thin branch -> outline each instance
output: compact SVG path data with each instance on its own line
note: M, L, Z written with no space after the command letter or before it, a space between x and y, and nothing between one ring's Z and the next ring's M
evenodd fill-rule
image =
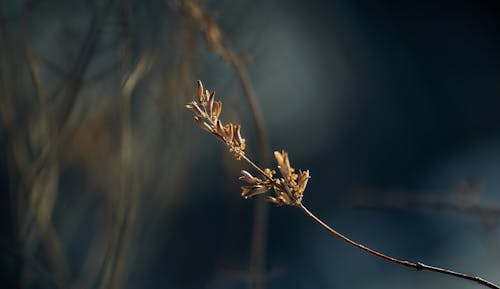
M302 204L299 207L306 215L312 219L330 233L338 238L339 238L351 245L377 257L384 259L395 264L400 265L406 267L415 269L419 271L431 271L455 277L470 280L478 283L487 287L496 289L500 289L500 286L497 285L480 277L462 273L450 270L428 265L420 262L416 262L416 263L391 257L365 246L350 239L344 235L334 229L328 225L320 219L310 211Z
M246 146L245 140L241 135L241 127L230 123L225 126L219 118L222 108L222 103L214 100L214 94L203 90L202 84L199 80L197 98L185 106L194 112L195 120L200 127L209 132L223 143L234 155L237 160L242 160L257 171L264 179L256 177L243 170L240 179L250 184L242 187L242 198L247 198L258 195L264 196L265 199L279 205L295 206L330 233L336 237L365 252L400 266L414 269L418 271L430 271L458 278L469 280L493 289L500 289L499 286L480 277L432 266L419 262L412 262L391 257L354 241L332 228L307 209L302 203L303 194L309 178L309 171L299 171L296 175L295 169L291 167L288 155L285 151L274 153L282 178L274 177L275 171L268 169L263 169L246 156L244 150ZM272 189L275 191L275 196L264 195Z
M84 76L91 61L100 38L105 19L107 17L112 4L114 0L107 0L102 9L96 11L90 22L86 35L83 41L77 58L69 74L55 93L48 99L54 99L56 95L62 94L62 100L60 106L60 119L61 126L60 128L63 132L68 125L68 120L74 109L74 105L77 101L78 93L83 83Z

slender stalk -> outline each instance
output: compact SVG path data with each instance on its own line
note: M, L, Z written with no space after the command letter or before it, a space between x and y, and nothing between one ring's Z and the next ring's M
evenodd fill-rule
M246 141L241 135L241 126L232 124L223 125L219 118L221 111L222 103L214 100L214 93L204 92L202 84L198 81L197 99L187 104L186 108L191 109L195 114L194 118L200 127L209 132L222 142L234 155L237 160L242 160L257 171L265 180L252 176L249 172L243 171L240 179L245 181L248 185L242 187L242 197L246 199L254 196L266 194L270 189L274 190L275 196L265 195L265 199L275 204L299 207L305 214L334 236L365 252L395 264L420 271L430 271L458 278L469 280L493 289L500 289L498 285L477 276L470 275L417 262L402 260L389 256L365 246L352 240L335 230L316 216L302 204L303 193L310 177L309 170L304 171L300 170L296 174L294 169L290 164L287 151L274 152L281 178L273 178L275 172L268 169L263 169L244 154ZM260 285L260 275L252 274L253 279L252 286Z
M269 176L258 166L245 155L243 154L242 153L241 158L244 160L253 168L257 170L261 175L270 181L274 183L275 183L275 179L274 179Z
M377 257L384 259L395 264L400 265L406 267L415 269L419 271L430 271L447 275L468 280L473 281L487 287L495 289L500 289L500 286L497 285L480 277L457 272L450 270L428 265L424 264L420 262L416 262L416 263L391 257L356 242L350 239L344 235L334 229L328 225L316 216L310 211L302 204L300 204L299 207L306 215L312 219L330 233L335 236L341 239L349 244L362 250Z

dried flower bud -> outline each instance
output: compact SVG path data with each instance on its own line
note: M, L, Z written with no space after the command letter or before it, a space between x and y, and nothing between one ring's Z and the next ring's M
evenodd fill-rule
M292 199L289 195L285 194L282 194L279 196L278 197L284 204L289 205L293 205L294 203Z
M206 114L204 112L198 105L194 100L186 105L186 108L188 108L192 110L195 114L196 116L204 118Z
M202 103L204 99L203 94L203 85L201 81L199 79L197 82L197 94L198 100L201 104Z
M212 116L213 114L213 110L214 100L215 92L212 92L208 97L208 107L209 115Z
M299 190L300 193L304 192L305 189L307 185L309 179L311 178L309 174L309 170L307 170L303 172L299 170L298 184Z
M221 121L219 120L217 120L216 125L216 131L218 135L220 135L223 139L225 135L225 133L224 128Z
M265 193L271 189L267 186L261 185L253 185L251 186L243 186L241 187L242 191L241 196L245 199L261 194Z
M197 116L194 117L194 118L197 124L203 129L207 131L212 133L213 131L212 127L207 123L203 121Z
M264 197L267 201L277 204L279 206L281 206L285 204L278 198L277 198L270 196L266 196Z
M291 169L290 163L288 157L288 153L282 149L281 153L277 151L274 152L274 155L278 163L278 167L283 177L287 180L291 180L292 178L291 173L294 171L292 167Z
M241 170L242 177L241 175L239 178L239 179L244 181L248 183L253 185L257 184L262 183L262 180L258 178L253 176L248 172L244 170Z
M273 178L273 177L276 173L276 171L274 170L268 169L270 168L265 168L264 170L265 174L271 178Z
M277 194L277 196L275 197L269 196L265 196L265 199L276 204L280 206L283 205L293 205L293 203L291 199L285 195L283 194Z
M217 120L221 112L222 107L222 103L219 101L215 101L214 104L212 115L211 115L214 121Z
M241 133L241 126L239 125L235 125L235 137L234 137L237 144L241 146L245 141L246 140L242 138Z
M281 165L283 162L283 157L281 153L277 151L275 151L274 154L276 161L277 159L278 165Z
M225 131L225 135L227 136L228 140L233 140L234 134L234 129L232 124L230 123L231 124L227 124L224 129Z

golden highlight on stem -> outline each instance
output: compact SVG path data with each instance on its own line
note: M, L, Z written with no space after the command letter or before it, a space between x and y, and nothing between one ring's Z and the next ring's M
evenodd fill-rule
M244 170L241 171L242 175L239 179L248 184L241 187L242 191L241 195L245 199L255 196L263 196L266 200L281 206L282 205L294 206L300 208L302 212L317 223L334 236L365 252L395 264L420 271L429 271L472 281L487 287L495 289L500 289L498 285L479 277L429 265L418 262L412 262L395 258L384 254L354 241L334 229L324 222L305 207L302 203L303 193L310 178L308 170L296 173L289 160L288 154L285 150L273 152L275 157L281 177L275 177L276 171L268 168L263 169L245 155L246 142L241 133L241 126L229 123L224 125L219 118L222 110L222 102L214 100L215 93L204 90L201 81L197 82L197 96L185 106L193 111L195 122L203 129L209 132L222 142L234 155L237 160L242 160L259 173L261 177L257 177ZM275 192L274 196L266 194L271 190Z

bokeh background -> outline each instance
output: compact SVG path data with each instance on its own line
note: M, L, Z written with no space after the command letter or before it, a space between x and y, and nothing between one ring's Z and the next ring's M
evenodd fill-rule
M408 270L377 259L332 237L295 208L267 206L266 234L254 235L254 208L259 201L241 199L237 178L241 167L214 138L197 128L184 105L194 95L197 78L224 103L222 119L242 124L251 157L259 155L251 113L234 66L222 49L231 48L242 70L247 70L265 120L270 148L289 150L293 167L311 170L312 176L303 203L336 229L368 246L400 258L479 275L500 284L500 242L497 223L500 212L500 1L290 1L102 0L72 1L2 0L0 7L1 188L1 288L480 288L476 284L430 273ZM265 243L262 268L252 268L252 247L255 239ZM264 274L256 286L254 276L259 269ZM213 40L224 39L222 48Z

